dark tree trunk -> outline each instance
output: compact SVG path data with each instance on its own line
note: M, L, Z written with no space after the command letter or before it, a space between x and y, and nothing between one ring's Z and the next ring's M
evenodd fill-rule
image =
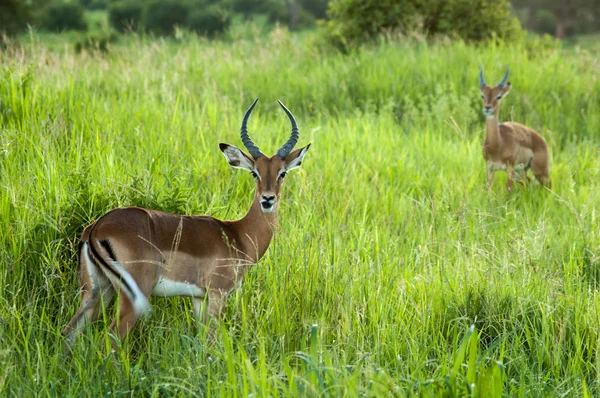
M290 28L292 29L297 25L298 19L299 8L298 4L298 0L290 0L290 22L289 20Z

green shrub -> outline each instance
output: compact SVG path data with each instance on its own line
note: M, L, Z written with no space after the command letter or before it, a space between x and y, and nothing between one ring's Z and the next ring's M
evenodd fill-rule
M108 53L110 43L115 43L118 37L115 33L111 32L102 32L88 35L77 41L74 46L76 53L81 53L79 52L85 51L93 53Z
M80 4L58 1L48 5L43 14L42 19L42 27L50 31L75 30L87 31L87 26L84 15L84 9Z
M100 10L107 9L109 4L109 0L79 0L79 4L80 4L85 8L91 10Z
M315 24L315 17L299 4L297 4L296 15L292 18L292 9L289 4L282 3L278 6L270 9L268 14L270 22L277 22L288 25L292 28L299 28L311 26Z
M536 14L534 30L539 33L544 34L554 35L556 31L556 23L557 25L556 17L551 11L545 10L539 10Z
M144 27L148 30L160 34L168 35L172 33L174 26L185 26L187 21L190 10L188 4L177 0L152 0L147 2L144 10L143 17Z
M328 14L331 20L327 23L327 35L330 41L342 47L351 47L386 33L396 33L407 34L419 29L430 35L456 35L466 40L484 40L495 36L511 38L520 35L521 29L518 21L511 12L508 0L480 0L475 7L471 0L449 0L441 2L436 0L336 0L329 3Z
M206 8L196 8L191 11L186 25L191 29L200 34L212 37L224 31L229 27L231 20L230 14L223 8L217 5L213 5Z
M137 0L125 0L121 1L118 1L110 5L108 13L109 22L111 26L119 31L135 30L139 28L143 12L143 7Z
M31 10L25 3L20 0L3 0L0 4L0 33L10 34L11 35L26 28L28 23L32 20Z

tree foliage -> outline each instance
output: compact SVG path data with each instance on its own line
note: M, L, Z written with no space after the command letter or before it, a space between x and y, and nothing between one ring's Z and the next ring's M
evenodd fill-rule
M431 35L456 35L464 39L473 41L484 40L495 36L508 38L518 36L520 32L519 22L512 13L507 0L479 0L475 3L470 0L448 0L443 2L435 0L334 0L329 3L328 37L335 43L342 46L352 46L386 33L399 33L406 34L418 30Z
M109 7L108 14L109 21L112 26L119 31L135 30L139 27L142 18L143 8L142 4L135 0L123 0L112 3Z
M151 0L147 2L144 10L143 17L144 27L150 31L160 34L167 35L172 33L175 26L185 26L190 9L188 3L176 0Z
M187 21L187 26L191 29L202 35L205 35L211 37L224 31L230 24L231 20L231 16L229 12L219 5L211 5L205 8L196 8L191 11Z
M27 24L32 21L32 15L31 10L22 0L4 0L0 2L0 33L8 34L12 35L25 28L26 28Z
M56 1L48 5L43 15L42 21L42 27L50 31L75 30L87 30L87 24L84 15L84 9L80 4L60 1Z
M600 30L600 0L572 0L568 1L560 0L512 0L515 8L526 11L526 28L542 33L546 33L551 28L555 37L562 38L575 34L592 32Z

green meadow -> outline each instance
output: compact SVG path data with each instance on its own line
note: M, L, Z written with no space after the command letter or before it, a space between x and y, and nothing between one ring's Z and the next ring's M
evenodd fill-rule
M473 45L457 41L383 40L346 55L321 49L311 34L297 36L277 28L267 35L248 33L237 40L211 42L182 33L178 39L164 40L132 35L111 46L109 54L75 53L71 45L47 45L36 34L25 40L25 47L0 54L0 395L15 396L381 397L385 396L584 397L600 395L600 69L598 48L577 49L530 38L516 43ZM206 329L194 318L190 298L152 299L153 313L141 321L116 352L112 352L108 326L116 311L110 306L78 341L70 360L62 356L62 331L79 305L77 246L84 227L114 207L135 205L184 214L206 214L227 220L243 217L251 202L255 185L249 173L231 168L217 147L220 141L243 147L238 133L243 113L256 97L261 98L249 122L250 135L265 153L272 154L289 138L290 123L276 101L280 98L296 116L301 130L298 147L312 143L301 168L288 175L283 191L277 232L265 257L247 275L241 288L231 295L214 345L206 345ZM488 83L498 83L509 64L513 89L500 108L501 121L518 121L539 130L551 148L552 191L535 184L506 193L504 173L498 173L493 189L488 192L481 146L485 133L478 84L478 65L483 65Z

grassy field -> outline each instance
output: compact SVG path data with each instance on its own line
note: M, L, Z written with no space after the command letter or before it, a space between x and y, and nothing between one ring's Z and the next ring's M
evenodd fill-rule
M391 42L365 48L350 56L318 51L310 37L299 38L277 29L265 38L249 36L236 42L212 43L191 36L175 42L131 37L112 47L109 55L75 54L69 46L51 51L32 37L26 49L0 54L0 394L7 396L231 396L592 396L600 394L600 214L600 69L597 52L569 51L532 42L476 47L460 43ZM251 202L254 182L248 173L231 169L218 149L219 141L242 147L238 133L242 114L256 96L262 98L249 123L250 134L264 152L272 153L289 137L289 122L275 101L280 98L294 113L300 124L299 146L313 143L301 169L289 174L283 194L278 231L265 257L247 275L243 287L231 296L215 346L205 346L205 329L194 319L190 299L152 299L153 314L138 324L119 352L111 353L107 324L113 316L111 308L80 338L70 362L61 357L62 330L79 305L76 250L82 228L115 206L136 205L185 214L207 214L228 219L243 217ZM509 63L513 88L501 107L501 120L516 120L535 128L547 138L552 152L552 192L535 185L507 194L501 173L490 193L485 188L485 168L480 147L485 133L476 73L482 63L488 82L498 82Z

